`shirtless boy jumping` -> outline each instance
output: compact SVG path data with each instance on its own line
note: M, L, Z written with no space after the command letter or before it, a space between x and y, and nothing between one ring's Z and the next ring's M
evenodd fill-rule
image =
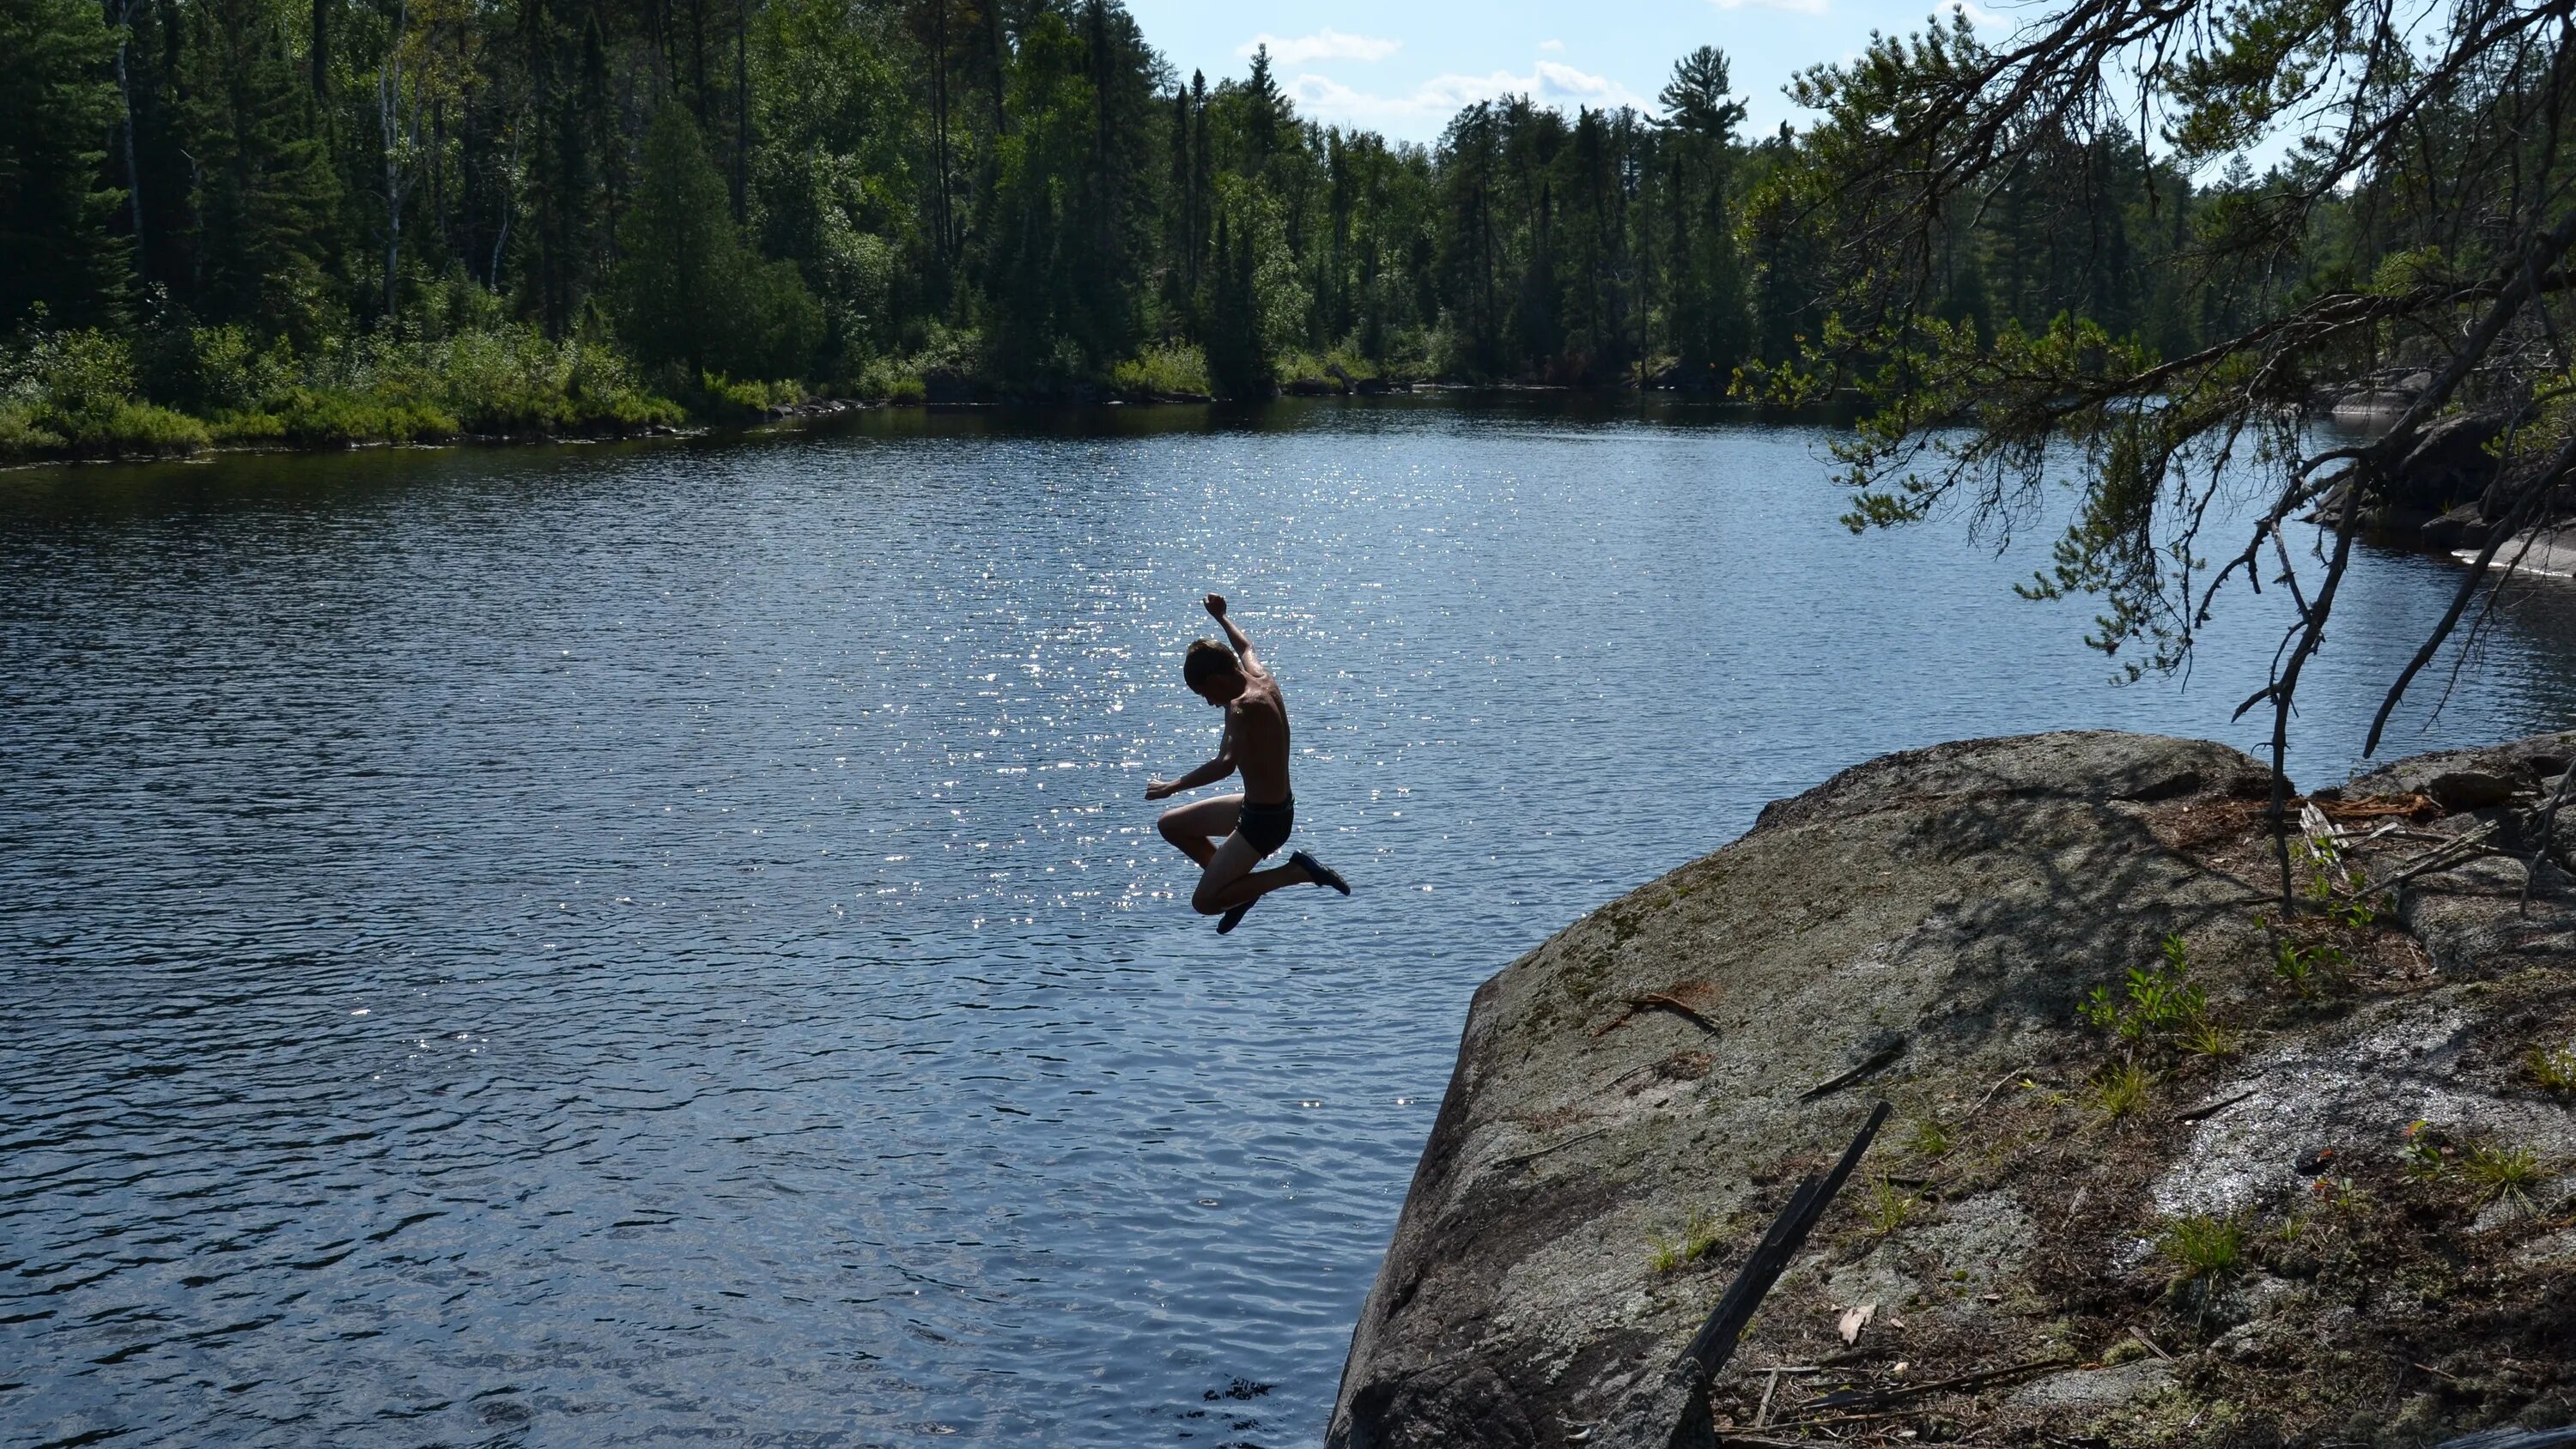
M1191 902L1198 913L1219 915L1218 932L1230 933L1260 896L1285 886L1316 883L1350 895L1350 886L1339 874L1301 850L1291 854L1288 864L1256 872L1255 865L1285 844L1293 827L1293 802L1289 781L1289 731L1284 701L1275 678L1259 663L1250 641L1228 616L1226 599L1210 593L1204 605L1226 633L1231 649L1204 638L1191 643L1184 658L1184 682L1210 704L1227 710L1217 756L1173 781L1149 780L1145 798L1156 801L1241 771L1246 792L1207 799L1167 810L1158 820L1161 835L1204 868Z

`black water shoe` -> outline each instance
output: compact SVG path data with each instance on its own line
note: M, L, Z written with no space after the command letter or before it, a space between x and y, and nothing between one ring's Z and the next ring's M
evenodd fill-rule
M1248 912L1254 902L1248 901L1228 909L1220 916L1216 929L1219 934L1227 934L1232 932Z
M1331 888L1346 896L1351 895L1351 887L1340 874L1302 850L1292 853L1290 863L1305 871L1313 883Z

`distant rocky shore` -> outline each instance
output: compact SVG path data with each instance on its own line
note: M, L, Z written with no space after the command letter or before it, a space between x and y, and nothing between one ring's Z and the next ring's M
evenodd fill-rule
M2364 513L2363 527L2441 550L2474 553L2496 542L2500 559L2531 571L2576 576L2576 487L2562 487L2541 511L2540 521L2514 538L2498 538L2509 527L2502 466L2488 447L2513 421L2504 411L2472 409L2435 418L2395 467L2389 499ZM2368 429L2394 423L2434 382L2427 369L2392 369L2319 396L2319 409L2343 426ZM2342 493L2334 490L2311 516L2323 522L2340 516Z
M1484 984L1470 1003L1456 1068L1353 1342L1327 1439L1331 1449L1578 1445L1673 1360L1801 1176L1831 1161L1878 1097L1898 1114L1765 1304L1710 1396L1717 1443L1886 1442L2082 1445L2425 1445L2471 1429L2576 1424L2576 817L2548 810L2576 753L2576 732L2400 762L2305 800L2296 916L2283 916L2260 767L2216 743L2100 732L1964 742L1877 759L1765 810L1749 835L1588 915Z

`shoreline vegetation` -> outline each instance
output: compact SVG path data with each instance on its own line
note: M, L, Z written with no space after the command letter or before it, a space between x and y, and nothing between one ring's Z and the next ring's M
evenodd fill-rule
M0 358L16 385L0 397L0 466L180 459L220 452L315 452L373 446L512 445L671 436L691 431L812 420L886 407L1027 409L1256 403L1282 398L1374 397L1423 394L1617 396L1662 393L1765 409L1762 400L1673 385L1669 359L1658 376L1595 384L1409 376L1345 352L1288 355L1275 363L1278 380L1257 397L1228 396L1214 389L1200 348L1167 343L1117 365L1104 377L1013 382L937 368L876 367L844 393L816 392L797 380L747 381L706 373L683 405L640 384L636 366L598 337L549 341L533 325L488 322L441 336L401 331L330 346L313 358L299 358L283 338L262 348L243 327L196 329L178 346L185 384L160 394L187 400L175 408L142 396L134 341L95 329L47 335Z
M30 361L34 381L0 404L0 466L183 459L228 452L320 452L375 446L534 445L675 436L709 429L811 421L880 408L997 410L1247 404L1286 398L1362 398L1421 394L1635 396L1652 388L1407 377L1351 370L1337 359L1320 367L1283 369L1288 375L1262 398L1234 398L1210 391L1196 349L1172 348L1119 365L1108 378L1014 387L947 373L881 372L864 396L811 391L795 380L739 381L709 374L686 406L642 388L616 351L579 340L551 344L530 328L427 341L409 339L321 359L307 372L283 349L229 374L212 399L183 410L138 397L128 343L97 331L63 335ZM248 351L238 329L226 329L198 343L228 365ZM1702 391L1692 395L1755 410L1763 403Z

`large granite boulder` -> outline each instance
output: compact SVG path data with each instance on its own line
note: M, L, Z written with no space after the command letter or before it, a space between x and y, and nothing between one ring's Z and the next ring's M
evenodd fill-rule
M2259 766L2216 743L2083 732L1954 744L1875 760L1766 811L1748 836L1591 914L1485 983L1471 1002L1456 1069L1354 1341L1327 1439L1332 1449L1581 1444L1669 1365L1800 1177L1832 1158L1881 1095L1900 1115L1767 1302L1711 1397L1719 1437L1869 1433L2033 1443L2424 1443L2452 1430L2576 1420L2576 1115L2541 1063L2576 1065L2576 896L2558 862L2479 852L2527 849L2542 782L2576 752L2576 734L2380 771L2319 802L2344 835L2334 859L2302 852L2299 890L2335 912L2284 918ZM2204 1001L2121 1036L2132 969ZM2504 797L2461 811L2428 791L2481 791L2473 775L2506 781ZM2434 850L2460 857L2384 893L2364 890ZM1877 1395L1878 1413L1809 1405L1831 1390ZM2085 1019L2094 988L2110 987L2112 1028ZM1922 1386L2003 1369L1951 1392Z

